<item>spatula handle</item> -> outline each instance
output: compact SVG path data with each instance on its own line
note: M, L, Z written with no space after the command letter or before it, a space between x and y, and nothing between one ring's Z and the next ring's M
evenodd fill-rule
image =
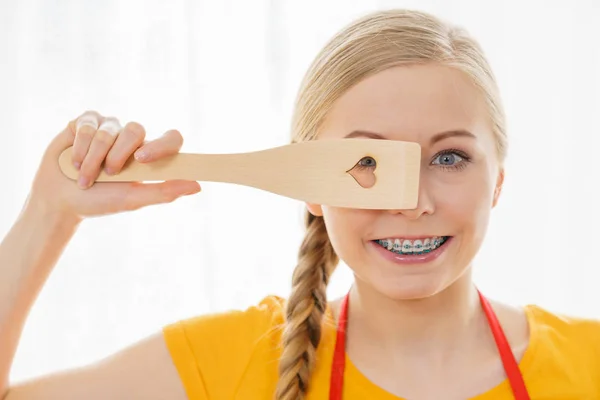
M261 165L258 159L256 164L252 162L252 153L230 154L201 154L180 153L149 163L138 163L133 157L129 159L120 172L115 175L108 175L103 170L95 181L100 182L151 181L162 181L180 179L196 181L208 181L244 184L245 178L249 175L256 174ZM72 146L60 154L59 163L62 172L69 178L75 180L80 172L72 165Z

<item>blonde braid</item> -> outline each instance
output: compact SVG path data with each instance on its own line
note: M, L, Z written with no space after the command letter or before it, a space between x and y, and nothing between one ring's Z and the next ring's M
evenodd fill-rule
M276 391L276 400L298 400L303 399L308 390L308 383L315 364L315 355L321 336L321 323L327 307L326 290L330 276L338 262L338 258L330 242L324 221L321 217L316 217L307 212L306 221L307 231L299 251L298 264L294 272L292 280L292 291L286 307L286 325L282 335L283 349L279 369L280 377Z

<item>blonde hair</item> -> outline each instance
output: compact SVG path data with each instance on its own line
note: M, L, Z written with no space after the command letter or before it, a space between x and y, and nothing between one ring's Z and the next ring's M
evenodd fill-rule
M311 65L304 78L297 98L292 123L292 143L317 139L320 126L335 101L348 89L366 77L395 66L435 63L455 68L465 73L482 94L487 107L492 132L496 140L496 149L499 162L503 164L507 148L504 112L494 75L479 44L463 29L443 21L428 13L411 10L387 10L369 14L353 22L340 31L325 45ZM339 260L329 239L323 218L314 216L306 212L306 233L300 249L292 281L292 291L286 306L286 321L282 336L283 349L279 370L280 375L276 393L276 400L294 400L303 399L308 391L308 386L315 363L316 350L319 344L323 319L327 305L326 289L329 278Z

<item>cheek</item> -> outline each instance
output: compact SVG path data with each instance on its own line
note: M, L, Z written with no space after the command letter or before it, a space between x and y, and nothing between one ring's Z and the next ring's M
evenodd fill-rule
M323 206L323 216L331 242L339 256L343 257L359 250L362 240L366 235L368 231L373 224L373 220L371 214L368 210L358 210Z
M434 196L435 207L438 215L454 225L459 230L477 231L481 227L485 228L491 210L493 198L493 186L490 179L487 174L474 172L460 176L462 172L442 172L447 175L440 178L433 179L431 185Z

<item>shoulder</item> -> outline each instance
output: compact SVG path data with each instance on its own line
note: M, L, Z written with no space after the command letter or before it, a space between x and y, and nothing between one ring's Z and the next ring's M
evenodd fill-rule
M600 355L600 320L596 319L564 314L551 311L538 305L526 305L524 308L533 332L542 338L560 345L567 345L596 350L596 355Z
M600 359L600 320L563 314L551 311L539 305L531 304L519 307L498 302L493 302L494 307L509 342L517 358L523 358L526 364L535 359L545 358L547 354L571 365L584 365L589 368L591 364L596 364L595 360ZM597 368L600 375L600 363L593 368Z
M598 398L596 394L600 391L600 320L557 313L535 304L517 306L496 302L492 303L507 337L529 389L538 397L567 398Z
M596 354L600 355L600 319L580 317L554 312L536 304L530 304L519 307L495 301L492 301L493 307L497 314L502 325L505 329L509 342L514 343L520 348L536 346L538 341L543 345L552 345L558 348L567 347L579 347L591 350L598 350Z
M200 334L209 334L214 331L227 331L233 329L244 328L242 331L248 333L249 330L275 324L283 323L284 315L285 300L277 296L266 296L261 301L242 310L233 310L196 316L183 320L179 321L172 325L167 326L165 330L174 329L181 329L185 330L189 333Z
M242 310L233 310L196 316L175 322L162 328L166 341L177 341L185 338L185 344L196 350L202 348L214 350L223 347L222 343L226 342L229 344L221 351L225 351L236 345L246 347L250 343L254 343L270 331L280 326L284 321L284 314L285 300L277 296L267 296L257 303ZM238 352L245 349L237 348Z
M529 357L546 370L553 370L558 374L565 374L569 371L576 371L580 380L586 377L597 382L600 380L600 320L581 317L553 312L538 305L526 305L524 309L528 319L530 329L531 345L529 351Z
M530 347L525 355L523 366L526 370L526 376L533 382L541 379L543 390L563 391L566 398L566 393L573 395L572 389L576 387L581 398L589 396L592 392L597 394L600 389L600 321L596 319L573 316L550 311L538 305L527 305L524 309L527 315L530 328L531 340Z
M169 324L163 328L163 335L170 354L190 398L199 399L209 398L230 398L237 383L242 379L249 365L254 358L277 357L276 353L279 348L279 343L284 316L285 300L277 296L267 296L256 304L242 310L236 310L196 316Z

